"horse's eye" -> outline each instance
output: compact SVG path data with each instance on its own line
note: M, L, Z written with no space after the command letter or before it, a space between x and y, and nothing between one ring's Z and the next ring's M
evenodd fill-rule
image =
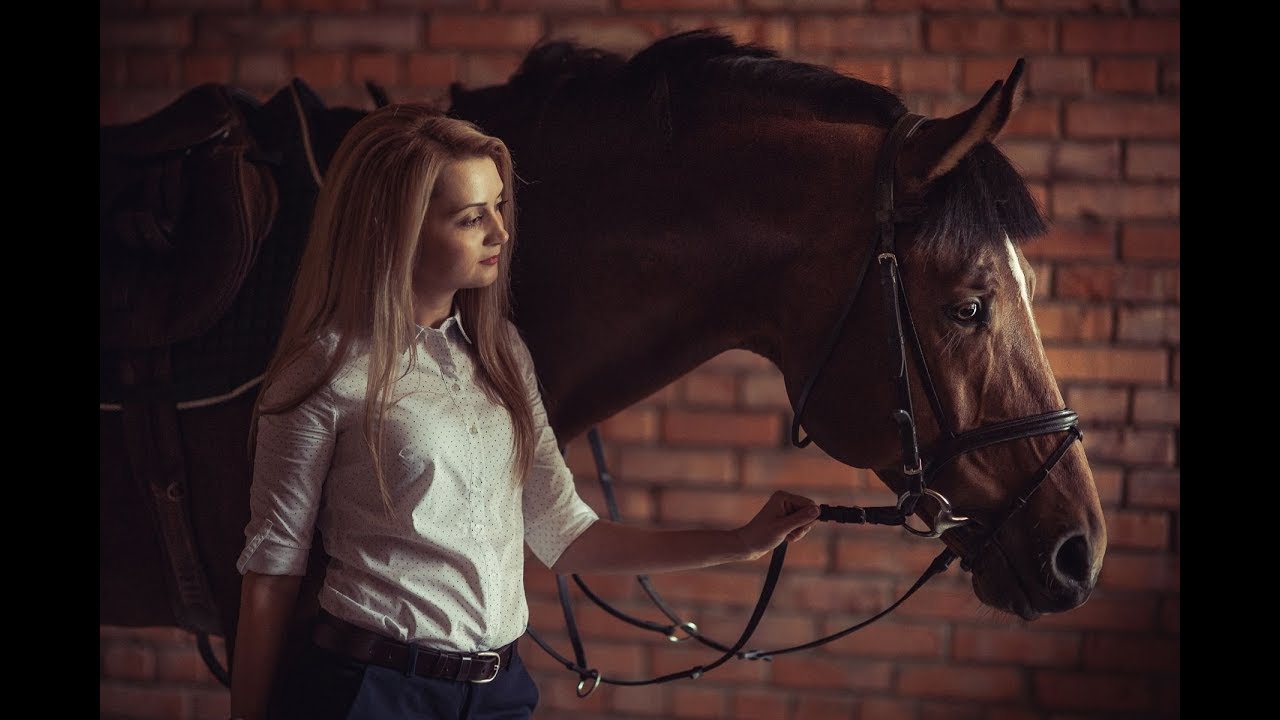
M954 321L964 324L972 324L986 320L986 309L981 300L977 298L969 298L962 302L952 306L949 310L949 315Z

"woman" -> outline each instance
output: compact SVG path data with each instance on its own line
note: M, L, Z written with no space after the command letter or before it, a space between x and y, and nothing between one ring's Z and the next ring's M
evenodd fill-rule
M279 346L264 380L253 422L254 473L245 545L237 566L244 577L231 684L232 715L252 720L272 716L308 718L395 718L530 717L539 695L514 646L528 622L523 580L524 546L555 573L657 573L753 559L807 533L818 513L810 499L778 491L749 523L733 530L666 530L637 528L601 519L579 497L546 417L529 351L510 320L508 279L515 234L512 161L504 143L425 104L397 104L374 110L347 132L324 178ZM284 678L275 675L316 530L328 560L312 644Z

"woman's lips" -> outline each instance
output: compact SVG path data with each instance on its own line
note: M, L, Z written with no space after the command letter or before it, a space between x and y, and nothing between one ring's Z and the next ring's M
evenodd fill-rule
M481 261L479 261L483 264L489 265L493 265L497 264L500 256L494 256Z

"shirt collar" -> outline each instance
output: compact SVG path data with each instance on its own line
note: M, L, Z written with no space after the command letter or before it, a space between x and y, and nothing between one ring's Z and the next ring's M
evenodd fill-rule
M460 310L455 306L454 312L448 317L445 320L437 330L443 334L447 332L450 326L456 326L459 332L468 344L475 344L468 334L462 321ZM419 325L415 323L419 336L432 329L426 326Z

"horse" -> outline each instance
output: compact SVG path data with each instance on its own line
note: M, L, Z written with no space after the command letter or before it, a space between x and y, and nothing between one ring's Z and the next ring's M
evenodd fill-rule
M973 593L985 606L1029 620L1081 606L1096 585L1108 542L1103 514L1075 413L1066 408L1032 314L1037 278L1021 247L1047 232L1047 221L1022 176L995 144L1024 95L1022 60L969 108L944 118L913 114L891 90L706 29L663 37L629 58L569 41L540 42L505 84L473 89L454 84L443 110L505 140L516 162L518 223L512 269L513 313L534 358L550 424L564 444L727 350L741 349L764 357L780 370L793 411L792 444L813 445L843 464L871 470L899 500L888 521L941 542L972 576ZM298 80L264 104L236 97L280 192L274 220L253 267L228 315L257 317L262 342L242 357L244 379L226 399L178 407L193 552L206 576L210 631L233 639L240 581L233 565L243 543L251 469L244 452L255 379L278 327L311 202L335 146L363 111L326 107ZM129 625L182 624L162 535L147 515L145 489L131 474L120 408L104 400L101 439L102 541L101 623ZM247 310L251 290L270 297L266 310Z

